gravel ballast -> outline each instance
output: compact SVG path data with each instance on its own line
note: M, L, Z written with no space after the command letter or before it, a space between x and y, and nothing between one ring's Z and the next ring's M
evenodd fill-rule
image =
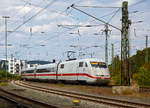
M11 83L9 83L8 86L3 87L3 89L7 89L7 91L10 91L17 94L22 96L29 97L36 100L47 103L51 105L57 106L61 108L108 108L108 106L102 104L102 105L91 102L84 101L82 100L78 100L80 101L80 105L78 106L73 103L73 99L74 100L76 99L65 97L66 96L61 96L53 94L51 94L47 93L34 90L23 88L15 85ZM22 89L24 90L21 90Z
M150 104L150 93L142 93L136 94L136 93L132 95L114 95L112 92L111 88L103 86L101 87L96 86L80 85L63 84L59 84L47 83L42 83L36 82L26 81L26 83L27 83L39 86L46 88L53 88L59 90L69 91L76 92L83 94L83 93L88 95L101 96L105 97L118 99L121 100L125 100L135 102Z

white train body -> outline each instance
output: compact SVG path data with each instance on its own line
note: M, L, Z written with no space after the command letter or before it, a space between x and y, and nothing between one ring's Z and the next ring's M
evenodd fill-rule
M40 65L34 68L28 68L22 71L22 74L23 78L30 79L37 79L52 80L69 81L74 81L90 83L101 84L107 84L110 80L110 74L108 69L105 63L100 61L101 60L95 59L83 59L79 60L67 61L59 63L55 63L44 65Z

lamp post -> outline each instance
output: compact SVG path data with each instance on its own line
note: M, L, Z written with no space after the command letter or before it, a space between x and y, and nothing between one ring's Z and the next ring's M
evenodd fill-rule
M11 17L8 16L3 16L1 17L5 19L5 50L6 62L5 61L6 69L6 81L7 79L7 19Z

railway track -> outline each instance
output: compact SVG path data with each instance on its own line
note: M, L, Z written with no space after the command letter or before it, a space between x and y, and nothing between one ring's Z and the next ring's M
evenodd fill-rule
M0 94L1 94L0 98L1 98L10 102L16 104L16 108L59 108L54 106L53 106L46 103L41 102L33 99L18 95L11 92L5 90L1 88L0 89Z
M15 85L21 86L23 87L32 89L40 91L54 94L64 96L73 98L78 99L84 100L97 103L102 104L103 104L115 107L120 107L135 108L150 108L150 105L141 103L139 103L128 101L116 99L103 97L99 96L96 96L84 94L73 92L60 90L49 88L40 87L35 85L31 85L27 83L21 81L21 82L18 81L14 83L17 84Z
M18 102L15 100L6 96L0 95L1 102L2 101L4 101L0 103L4 105L1 106L0 104L0 108L4 107L13 108L11 107L16 108L21 108L19 107L24 108L30 108L30 107L19 102Z

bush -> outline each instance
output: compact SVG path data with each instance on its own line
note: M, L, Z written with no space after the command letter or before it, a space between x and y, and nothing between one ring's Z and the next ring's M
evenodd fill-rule
M2 86L6 86L9 85L5 82L1 82L0 85Z
M16 75L12 75L13 79L16 80L20 80L21 78L21 76Z
M130 90L124 90L123 89L122 94L126 95L130 95L134 93Z
M150 86L150 64L147 64L143 65L143 66L139 68L138 73L137 73L133 75L133 79L141 86Z

